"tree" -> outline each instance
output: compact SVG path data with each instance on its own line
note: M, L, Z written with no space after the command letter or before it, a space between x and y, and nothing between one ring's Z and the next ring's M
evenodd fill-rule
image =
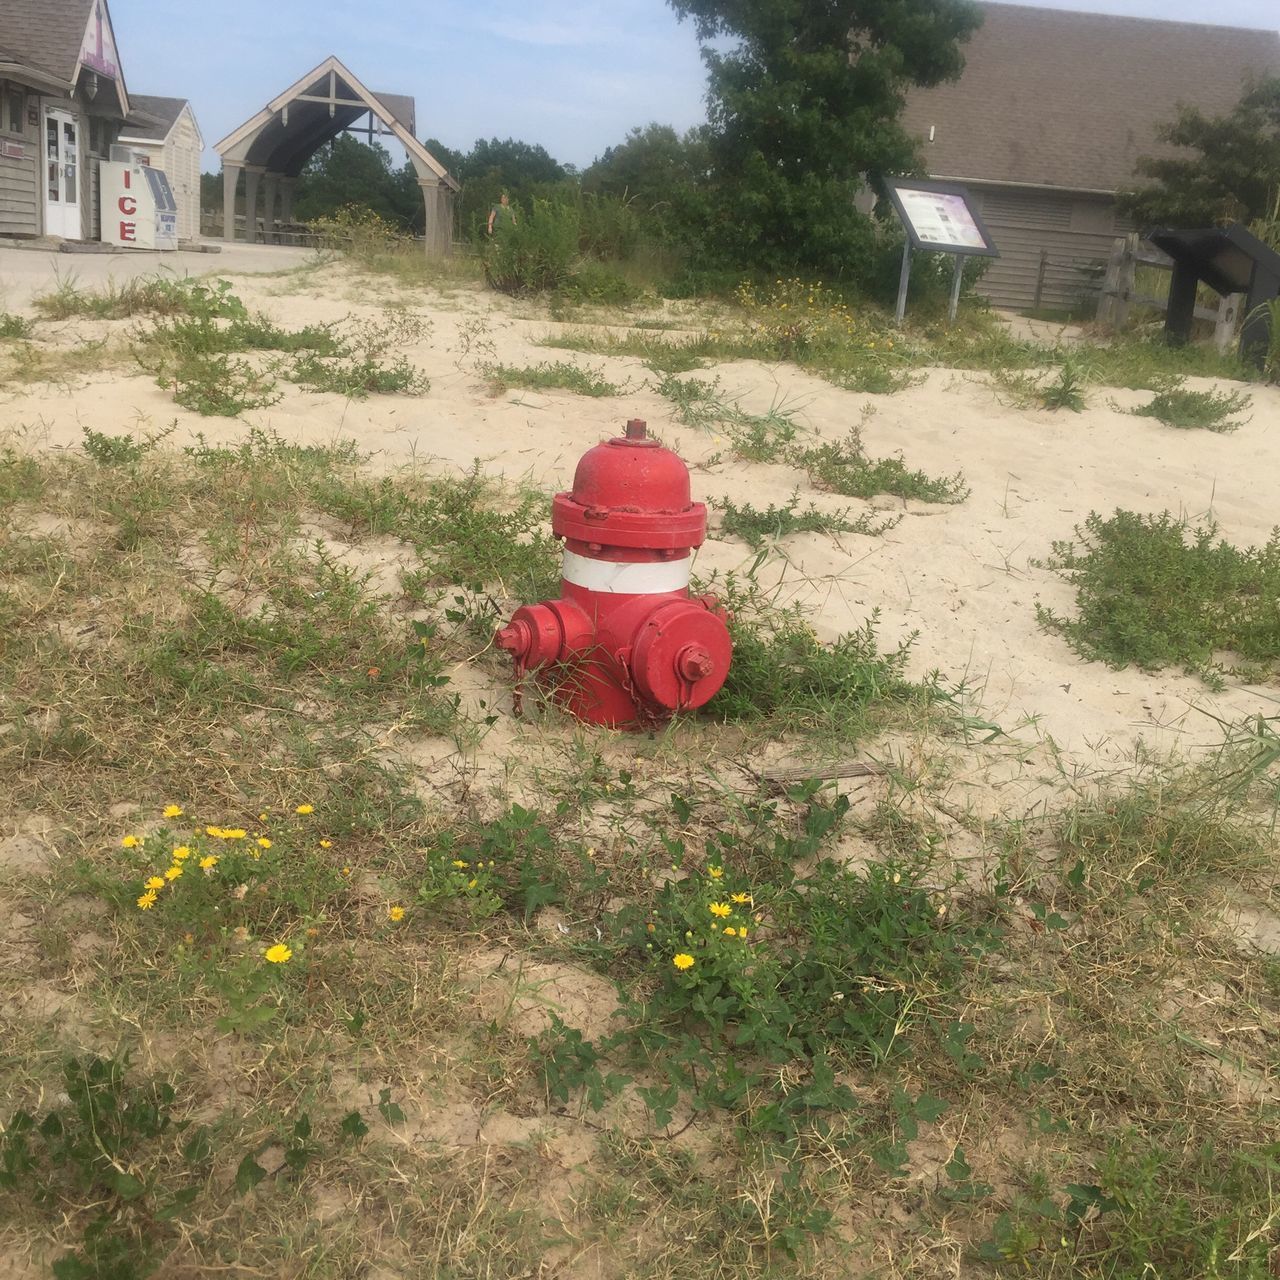
M341 134L312 157L300 176L295 201L295 215L301 222L325 216L346 205L364 205L388 221L409 231L421 231L425 221L425 211L414 168L408 163L399 170L393 170L390 153L381 145L364 143L347 134Z
M743 262L774 271L805 270L834 275L848 272L851 258L865 262L872 236L869 222L854 210L852 201L865 174L875 181L885 174L919 170L914 142L899 122L907 90L957 77L964 66L960 46L981 24L981 11L971 0L669 0L679 17L693 20L709 73L708 97L712 172L718 205L713 239Z
M1280 191L1280 77L1260 81L1248 89L1230 114L1210 118L1194 107L1182 107L1175 121L1158 130L1158 139L1196 154L1139 159L1138 172L1155 180L1149 185L1120 195L1120 208L1139 225L1165 224L1180 227L1208 226L1226 222L1262 220L1272 214Z

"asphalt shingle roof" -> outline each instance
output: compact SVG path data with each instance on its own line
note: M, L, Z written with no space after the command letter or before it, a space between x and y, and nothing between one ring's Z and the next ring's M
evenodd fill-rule
M1010 4L984 3L985 23L965 48L966 70L958 82L911 93L904 119L910 131L925 139L920 150L933 176L1110 191L1130 185L1140 156L1178 153L1156 141L1156 128L1173 120L1180 104L1196 105L1210 115L1226 114L1238 101L1249 78L1280 74L1280 36L1276 32L1065 11Z
M163 141L187 104L188 99L143 95L131 93L129 97L131 112L125 123L124 131L127 136L148 140Z
M14 60L55 76L70 86L95 0L4 0L0 5L0 44L14 56Z

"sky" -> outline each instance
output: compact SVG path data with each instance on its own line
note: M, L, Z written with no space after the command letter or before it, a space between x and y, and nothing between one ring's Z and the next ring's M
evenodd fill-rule
M160 0L111 0L110 9L130 91L191 99L205 140L205 170L219 168L212 146L331 53L373 90L416 97L418 133L465 152L480 137L511 137L543 145L558 160L584 167L633 127L656 121L684 129L704 120L705 76L691 26L679 23L665 0L305 0L219 0L201 5ZM1278 0L1055 0L1049 7L1275 30L1280 24Z

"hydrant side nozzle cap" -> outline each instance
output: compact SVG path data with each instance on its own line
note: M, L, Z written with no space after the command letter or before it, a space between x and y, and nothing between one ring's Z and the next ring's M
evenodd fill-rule
M627 422L625 430L625 438L629 440L643 440L647 438L647 425L646 421L639 419L632 419Z

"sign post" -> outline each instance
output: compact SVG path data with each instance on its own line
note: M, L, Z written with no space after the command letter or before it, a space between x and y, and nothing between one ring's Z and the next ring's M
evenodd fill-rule
M913 249L955 254L955 267L950 300L949 320L954 323L957 312L965 258L969 256L999 257L999 252L975 208L966 189L958 185L917 179L888 178L886 187L906 233L895 318L900 326L905 315Z

